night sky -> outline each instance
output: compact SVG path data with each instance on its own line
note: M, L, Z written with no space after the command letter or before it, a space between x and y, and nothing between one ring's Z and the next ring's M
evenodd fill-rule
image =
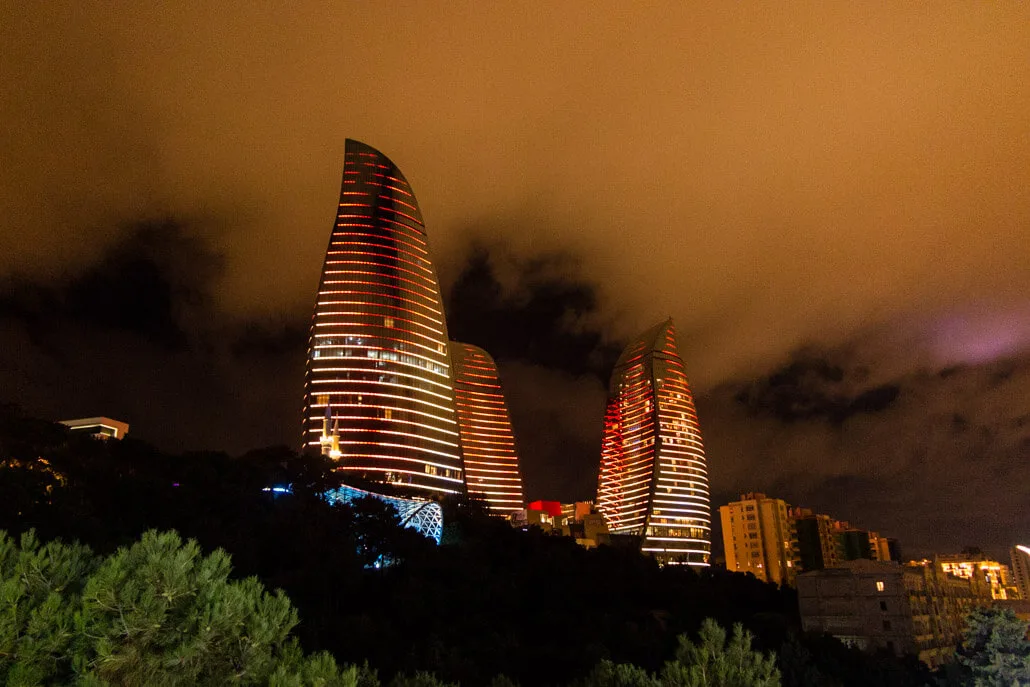
M184 8L177 3L4 3L0 9L0 218L0 398L51 419L104 414L132 423L131 433L172 451L298 445L305 342L321 263L333 221L347 136L364 141L394 159L418 195L447 302L451 336L487 348L499 362L518 435L528 496L566 500L594 496L606 384L615 358L630 336L672 314L698 403L716 506L744 490L760 490L899 538L908 556L978 545L1000 557L1015 542L1030 543L1030 4L926 3L879 7L793 3L778 14L757 6L667 2L639 9L621 3L451 3L319 3L306 1Z

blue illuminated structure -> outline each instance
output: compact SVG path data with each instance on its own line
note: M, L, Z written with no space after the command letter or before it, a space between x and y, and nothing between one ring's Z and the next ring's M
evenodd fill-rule
M397 511L402 527L413 529L425 536L434 540L436 544L440 543L443 526L443 514L440 504L434 501L387 496L345 485L325 492L324 497L332 504L348 504L356 500L370 496L386 503Z
M441 540L443 525L443 515L441 506L437 502L423 499L393 497L380 494L346 485L324 492L323 497L332 505L346 505L356 500L369 496L388 504L397 512L401 526L415 530L424 536L433 539L438 546ZM283 495L293 493L292 485L279 485L270 487L264 487L262 491L271 494L273 499Z

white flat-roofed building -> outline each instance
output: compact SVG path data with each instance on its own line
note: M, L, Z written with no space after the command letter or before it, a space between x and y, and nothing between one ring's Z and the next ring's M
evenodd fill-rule
M76 419L61 420L60 424L67 426L72 431L90 434L97 438L106 439L123 439L129 430L129 424L106 417L92 417Z

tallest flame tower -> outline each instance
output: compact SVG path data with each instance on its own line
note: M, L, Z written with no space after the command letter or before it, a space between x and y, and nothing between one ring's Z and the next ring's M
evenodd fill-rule
M347 140L339 205L321 276L309 340L304 393L304 447L317 447L338 462L340 471L366 481L398 484L425 493L461 493L465 489L446 323L439 284L431 259L421 212L411 188L397 167L382 153L360 142Z

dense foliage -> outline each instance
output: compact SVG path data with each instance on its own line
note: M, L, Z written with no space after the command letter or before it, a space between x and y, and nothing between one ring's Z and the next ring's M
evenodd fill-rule
M965 669L965 683L969 683L968 676L976 687L990 687L996 685L1007 687L1030 687L1030 640L1027 636L1027 624L1018 618L1011 609L984 608L975 610L968 618L964 644L958 655L958 665Z
M727 643L727 632L710 618L702 623L698 642L693 642L685 634L679 637L679 645L674 658L666 663L658 675L653 676L637 666L602 661L581 684L585 687L780 687L781 681L774 657L751 650L752 635L739 624L734 625L732 636Z
M229 580L230 560L222 550L203 557L194 541L184 545L175 533L146 533L141 541L104 559L95 557L86 546L53 542L43 545L29 532L17 543L0 531L0 676L7 684L170 685L256 685L357 684L356 669L340 671L328 653L304 659L295 640L288 635L297 622L297 613L283 593L268 594L256 579Z
M858 652L831 638L801 634L795 594L738 574L659 567L635 552L606 547L586 551L568 539L515 530L502 521L484 516L473 504L444 503L447 526L439 548L412 531L398 528L394 513L372 500L347 508L329 506L317 495L333 483L330 466L318 456L301 456L283 447L233 457L213 452L170 456L134 439L104 442L69 434L59 426L26 418L8 406L0 409L0 528L17 535L34 527L41 540L81 541L102 555L133 544L147 529L175 530L208 552L221 548L231 555L236 578L256 577L267 589L283 589L301 618L294 632L307 652L327 651L340 663L369 664L387 682L403 672L408 685L429 679L421 670L462 686L565 685L594 676L606 666L660 680L667 661L683 650L677 637L697 638L705 617L728 629L738 623L753 636L754 652L773 652L784 687L808 686L925 685L931 678L917 661ZM398 563L386 570L367 569L366 564L382 555ZM262 490L272 484L292 484L292 496Z

